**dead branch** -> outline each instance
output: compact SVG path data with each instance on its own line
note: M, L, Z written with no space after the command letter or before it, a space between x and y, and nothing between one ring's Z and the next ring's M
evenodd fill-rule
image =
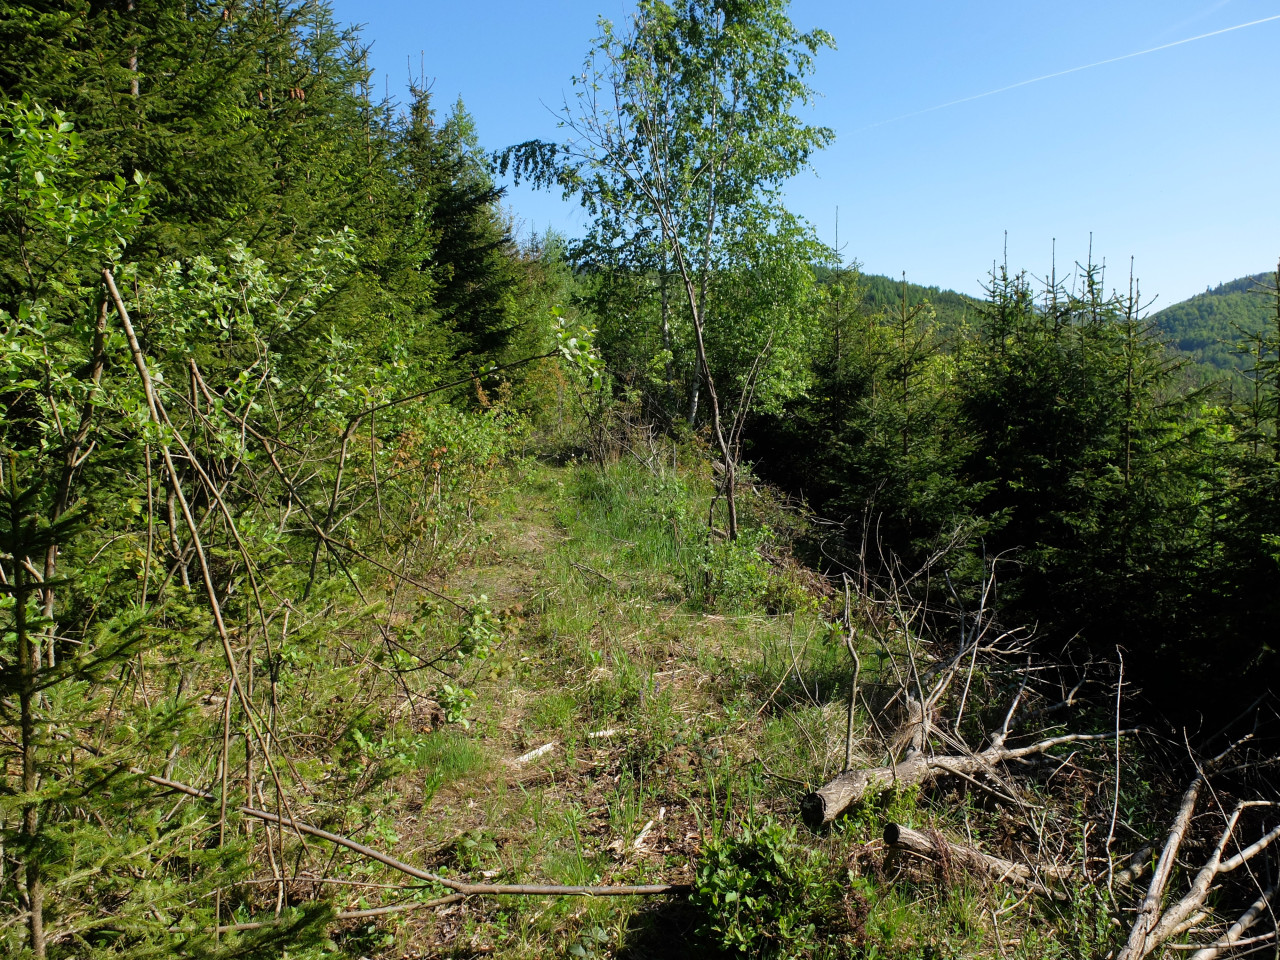
M1210 855L1190 883L1187 893L1171 907L1164 908L1165 895L1178 854L1192 820L1199 797L1207 782L1207 775L1202 770L1186 790L1126 944L1116 960L1141 960L1172 938L1194 929L1198 923L1191 920L1195 915L1205 913L1204 907L1219 877L1245 864L1280 838L1280 826L1273 829L1232 857L1223 860L1224 851L1233 837L1242 812L1249 807L1274 805L1267 801L1248 801L1239 803L1229 816ZM1203 951L1209 957L1215 957L1231 946L1268 906L1275 893L1272 887L1247 911L1225 936Z
M1067 894L1047 887L1040 879L1045 877L1064 879L1072 874L1071 868L1056 865L1046 866L1023 864L986 854L974 848L951 842L936 832L925 833L894 823L887 823L882 834L892 853L902 851L927 860L966 867L992 881L1022 886L1042 895L1066 900Z
M232 646L231 634L225 622L211 568L200 537L199 525L184 493L169 445L161 441L159 446L173 492L181 510L201 571L202 580L233 688L242 706L246 720L262 748L278 792L283 794L274 764L257 720L258 714L241 680ZM150 418L153 424L162 430L168 422L163 405L156 390L128 312L109 269L104 268L101 275L127 338L132 358L142 384ZM222 498L216 495L216 488L181 434L175 428L172 435L190 464L197 469L211 494L223 512L231 528L235 529L234 519Z
M861 667L861 662L854 643L855 631L851 621L850 588L849 577L844 575L845 605L844 627L846 648L853 663L853 675L851 680L847 720L844 770L848 770L852 764L855 716Z
M865 796L897 786L908 786L927 783L937 777L951 774L968 776L993 772L1000 763L1045 753L1060 744L1114 738L1114 733L1101 734L1070 734L1049 738L1024 747L1006 748L1001 736L987 749L976 753L938 756L930 756L923 751L914 753L896 764L843 772L827 784L803 798L801 805L802 817L811 828L818 829L828 824Z
M1112 879L1114 885L1126 886L1137 882L1150 866L1150 859L1154 849L1150 846L1145 846L1128 857L1125 866L1115 872Z
M312 836L329 842L417 879L438 884L463 895L570 896L606 897L611 896L638 896L687 893L688 885L678 884L579 886L521 884L473 884L424 871L378 850L299 820L240 804L235 809L242 815L282 826L301 834ZM131 772L158 786L202 800L217 802L217 796L202 789L151 774L133 767Z
M515 758L514 763L519 764L523 764L542 756L554 749L557 745L559 741L552 741Z
M413 902L368 909L337 912L332 917L333 922L382 916L409 911L434 908L448 905L467 899L467 894L458 893L424 902ZM220 934L224 933L250 931L280 925L281 921L274 921L251 922L218 926L215 931Z
M1271 913L1271 903L1275 898L1279 884L1273 883L1270 888L1261 895L1229 929L1225 935L1209 946L1202 949L1193 955L1192 960L1216 960L1224 950L1247 945L1267 942L1276 938L1277 931L1247 939L1242 939L1244 933L1265 913Z

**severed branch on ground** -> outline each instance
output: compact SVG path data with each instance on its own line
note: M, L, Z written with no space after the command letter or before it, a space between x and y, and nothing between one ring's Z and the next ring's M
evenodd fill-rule
M1280 883L1273 882L1269 888L1249 907L1224 935L1210 945L1199 950L1193 955L1192 960L1215 960L1226 951L1240 947L1259 945L1276 941L1278 931L1274 929L1266 934L1245 938L1244 934L1264 915L1274 916L1274 904Z
M936 831L922 832L894 823L887 823L882 833L891 857L904 852L938 864L946 869L961 867L993 881L1021 886L1039 894L1057 899L1067 899L1067 893L1046 886L1045 879L1065 879L1072 874L1071 868L1057 865L1028 865L989 855L974 848L949 841Z
M1033 812L1001 765L1045 757L1061 745L1118 739L1137 730L1120 728L1124 660L1114 692L1114 729L1104 733L1035 734L1010 743L1015 720L1024 731L1034 719L1075 705L1091 663L1066 669L1034 662L1027 632L1000 628L987 598L994 595L994 573L983 583L975 614L967 612L959 595L951 589L960 627L958 647L938 627L952 612L933 608L910 593L920 574L904 578L881 557L891 575L880 581L862 572L858 612L881 663L880 676L891 681L877 712L895 708L887 736L871 711L883 753L852 769L854 700L850 695L844 771L801 799L801 816L812 829L824 828L857 802L891 789L925 785L940 777L954 776L1028 812ZM1227 768L1222 763L1250 734L1201 767L1185 792L1163 842L1136 852L1119 870L1110 856L1119 808L1121 766L1117 749L1116 782L1106 846L1107 890L1131 889L1149 871L1149 885L1127 895L1142 900L1129 913L1112 915L1128 936L1114 960L1142 960L1172 950L1192 952L1197 960L1211 960L1277 948L1276 898L1280 889L1275 858L1264 866L1264 852L1280 850L1280 826L1251 814L1255 809L1280 806L1272 800L1242 799L1233 808L1214 797L1206 769L1224 774L1255 770L1257 761ZM890 859L904 854L936 864L945 876L953 867L1061 900L1071 892L1051 886L1072 876L1072 869L1001 859L940 835L889 823L883 832ZM1214 798L1220 818L1203 863L1187 867L1185 859L1191 836L1203 841L1194 825L1207 793ZM986 748L976 750L965 743L960 721L974 728L972 703L984 703ZM1089 822L1079 840L1083 861L1076 883L1097 883L1089 867ZM846 577L845 628L850 641L855 691L860 662L852 645L850 578ZM1002 719L989 713L996 681L1012 692ZM1041 843L1032 861L1046 860L1043 826L1033 815L1031 824ZM1048 686L1039 675L1057 669L1060 680ZM989 692L980 701L971 696L981 684ZM943 723L944 699L954 720Z
M1113 887L1123 887L1136 883L1145 873L1150 866L1150 861L1154 848L1150 846L1144 846L1124 859L1124 866L1114 872L1111 883Z
M1117 729L1103 734L1066 733L1016 747L1008 745L1014 721L1036 696L1034 679L1041 668L1030 663L1029 631L1001 628L991 607L996 587L996 557L983 580L976 610L967 612L952 589L959 609L960 642L957 648L937 634L926 644L917 631L934 632L939 612L911 596L909 586L922 578L922 572L873 578L864 569L856 611L866 630L858 630L878 647L882 677L888 664L894 692L884 701L880 711L892 706L900 712L897 733L886 736L872 713L885 752L879 764L852 768L855 694L861 663L854 645L852 578L844 576L845 608L843 621L854 673L846 735L844 771L801 800L801 815L810 828L822 828L864 797L887 789L925 784L941 776L955 776L1020 807L1026 807L1006 779L1000 788L983 781L1002 782L998 767L1010 761L1024 761L1065 744L1114 739L1130 731ZM992 666L1018 686L985 749L975 750L963 741L960 727L966 706L973 703L977 683L989 681ZM1069 692L1063 687L1063 702L1027 714L1033 717L1072 703L1084 681L1080 678ZM948 690L955 693L954 721L944 724L939 715ZM896 570L882 557L881 569ZM1026 658L1024 667L1011 665Z
M931 755L921 749L895 764L846 771L801 800L801 816L811 828L817 829L830 823L863 797L888 789L927 783L940 776L955 775L966 779L991 773L1002 763L1044 754L1061 744L1114 739L1115 733L1099 734L1069 734L1048 738L1026 746L1012 748L1004 746L1004 736L998 736L988 748L979 752L950 755ZM1120 733L1133 733L1137 730L1125 730Z
M597 897L677 894L688 891L687 885L670 884L578 886L523 884L473 884L421 870L390 855L340 835L319 828L300 820L244 805L234 807L241 815L275 824L301 835L307 835L324 840L422 881L438 884L463 895L574 896ZM146 779L154 785L199 799L216 802L218 798L209 791L151 774L134 767L131 772Z
M1187 892L1174 904L1165 907L1165 897L1181 848L1188 833L1199 799L1207 784L1207 775L1202 770L1185 791L1125 946L1116 960L1141 960L1173 938L1194 931L1208 915L1207 902L1219 879L1246 864L1280 839L1280 824L1273 828L1231 857L1223 857L1235 835L1242 813L1249 808L1276 806L1271 801L1241 801L1229 814L1212 851L1190 882ZM1274 882L1221 938L1206 946L1194 956L1208 960L1237 945L1245 932L1263 916L1270 914L1276 891Z
M376 908L342 911L333 914L332 921L337 922L378 917L406 912L447 906L467 899L468 895L463 893L457 893L428 901L403 903ZM251 922L221 925L216 928L217 933L241 932L268 928L280 925L280 920Z

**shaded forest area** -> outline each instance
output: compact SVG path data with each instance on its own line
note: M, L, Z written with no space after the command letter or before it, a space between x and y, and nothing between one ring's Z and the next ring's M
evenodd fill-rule
M1111 657L1120 648L1156 709L1183 722L1232 710L1239 696L1255 697L1270 687L1275 645L1248 625L1275 624L1275 442L1275 337L1280 311L1271 278L1268 326L1239 334L1246 388L1227 379L1199 387L1186 359L1169 348L1152 318L1143 316L1137 291L1103 294L1098 266L1083 265L1068 279L1034 288L1028 276L1003 269L991 278L987 299L943 322L903 284L898 304L844 321L842 343L815 365L815 390L780 416L761 416L750 436L760 474L801 492L817 511L844 524L846 549L875 543L877 556L914 570L942 549L947 555L937 602L973 606L963 587L983 581L977 572L1003 562L1001 602L1014 623L1036 623L1054 648Z
M998 266L981 301L857 272L782 203L782 185L836 134L796 118L830 35L795 28L782 0L643 2L626 28L605 22L563 115L565 139L487 150L462 101L442 110L421 77L404 104L373 99L364 42L321 2L0 3L0 616L0 944L11 957L630 956L1156 956L1171 943L1208 958L1275 944L1275 680L1280 598L1280 274L1150 317L1134 280L1115 291L1091 262L1041 280ZM513 239L501 176L561 190L591 215L585 237ZM1165 338L1232 372L1223 384L1190 369ZM1178 334L1184 327L1240 343L1228 356Z

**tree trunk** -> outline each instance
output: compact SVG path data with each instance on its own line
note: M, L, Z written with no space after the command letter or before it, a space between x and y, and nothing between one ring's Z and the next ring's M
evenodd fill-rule
M130 94L132 98L138 98L140 93L138 73L138 48L136 42L130 49L127 66L130 72ZM136 12L136 5L135 0L127 0L126 7L126 13L130 15L131 20Z
M661 334L663 347L667 354L664 370L666 381L666 392L672 419L676 416L678 398L675 384L674 367L674 350L670 322L670 308L669 287L670 275L669 254L664 243L662 254L662 260L660 278L661 320Z
M41 668L39 653L33 642L27 619L27 602L34 591L25 568L20 532L28 523L28 518L20 515L16 466L11 466L9 479L12 489L10 527L14 542L8 545L13 558L12 593L14 600L14 627L18 657L18 671L23 805L22 810L22 832L25 848L24 881L27 900L29 941L33 955L40 960L46 956L46 943L43 925L44 893L40 867L39 805L35 798L39 787L37 760L37 726L35 714L38 696L37 676Z

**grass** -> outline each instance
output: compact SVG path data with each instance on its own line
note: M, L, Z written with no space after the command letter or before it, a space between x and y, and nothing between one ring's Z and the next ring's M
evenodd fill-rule
M487 770L489 766L489 759L482 745L455 729L450 728L433 733L419 741L419 748L415 758L417 766L433 789L456 784Z
M825 621L824 601L792 570L707 550L703 517L708 489L704 480L625 465L555 467L526 460L485 510L483 548L445 587L458 597L486 594L503 622L503 637L476 683L469 729L448 725L416 740L415 773L392 781L384 794L400 845L425 866L504 881L578 884L691 881L708 837L736 835L749 823L797 824L796 804L806 785L817 785L843 765L848 655ZM831 927L804 956L901 957L1001 956L991 912L1005 909L998 926L1012 956L1051 955L1049 946L1031 947L1043 906L918 871L885 872L877 843L885 820L964 831L965 807L907 790L865 804L823 836L800 834L827 893L818 914ZM470 901L452 913L417 912L379 921L393 942L380 955L406 957L492 955L515 958L557 956L671 957L709 955L692 933L705 919L680 900L512 898ZM756 583L716 597L706 590L708 564L718 562ZM747 500L743 511L748 531L760 531L777 507ZM556 746L536 759L518 764L514 759L549 742ZM770 605L781 591L795 599L783 613ZM863 679L875 683L876 658L866 656ZM859 713L858 735L866 735L871 721Z

